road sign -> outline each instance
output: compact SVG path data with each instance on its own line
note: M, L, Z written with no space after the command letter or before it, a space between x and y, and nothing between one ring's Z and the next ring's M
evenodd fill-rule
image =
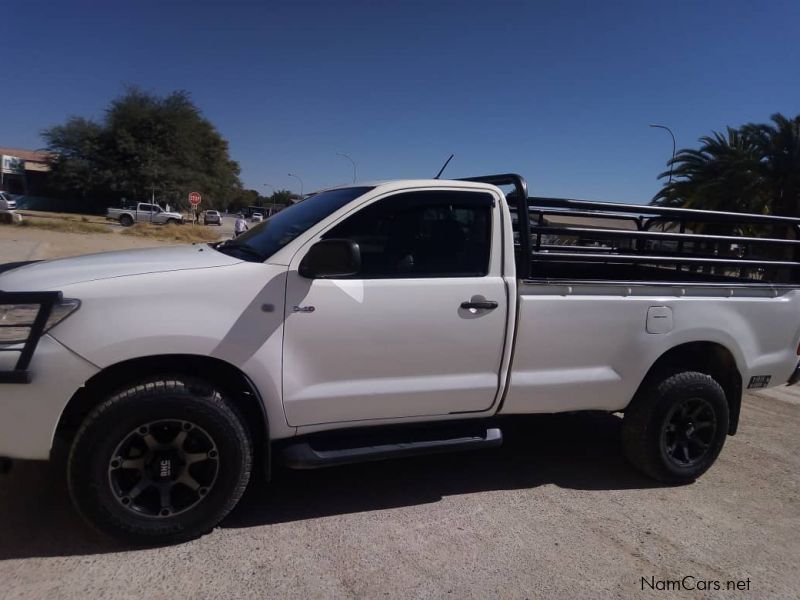
M196 192L192 192L188 195L188 199L192 206L196 206L195 207L199 205L201 201L201 197L200 193Z

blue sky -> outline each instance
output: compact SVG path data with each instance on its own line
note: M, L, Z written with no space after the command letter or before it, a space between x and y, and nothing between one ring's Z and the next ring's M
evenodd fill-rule
M694 146L699 137L728 125L767 120L773 112L800 113L800 1L609 1L427 1L157 2L4 2L0 29L4 59L0 115L0 146L41 148L40 130L73 114L101 119L107 103L130 83L161 94L183 88L229 141L232 157L240 163L244 185L266 191L263 182L297 191L300 185L286 174L293 171L304 179L305 191L350 181L353 167L335 152L346 152L357 161L359 180L433 176L451 151L456 155L445 175L452 177L513 171L526 175L533 194L638 202L648 201L661 185L656 178L672 151L668 133L647 127L651 121L670 125L681 147Z

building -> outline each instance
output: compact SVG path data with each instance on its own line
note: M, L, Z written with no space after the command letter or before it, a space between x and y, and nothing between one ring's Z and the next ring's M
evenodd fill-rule
M14 148L0 147L0 157L2 161L2 168L0 168L0 190L13 194L30 195L39 195L45 187L47 175L50 170L49 162L51 154L44 151L37 151Z

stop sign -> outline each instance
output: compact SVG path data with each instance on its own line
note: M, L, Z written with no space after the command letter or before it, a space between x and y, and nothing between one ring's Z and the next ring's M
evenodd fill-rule
M201 201L201 197L200 193L196 192L192 192L188 195L188 199L192 206L196 206L195 207L199 205Z

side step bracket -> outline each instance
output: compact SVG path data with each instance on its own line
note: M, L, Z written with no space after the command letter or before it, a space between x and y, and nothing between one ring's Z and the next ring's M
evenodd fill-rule
M430 454L481 449L500 446L503 439L501 430L497 428L488 428L482 433L444 439L432 439L343 448L325 449L314 448L312 439L291 443L282 450L282 457L286 466L296 469L312 469L356 463Z

